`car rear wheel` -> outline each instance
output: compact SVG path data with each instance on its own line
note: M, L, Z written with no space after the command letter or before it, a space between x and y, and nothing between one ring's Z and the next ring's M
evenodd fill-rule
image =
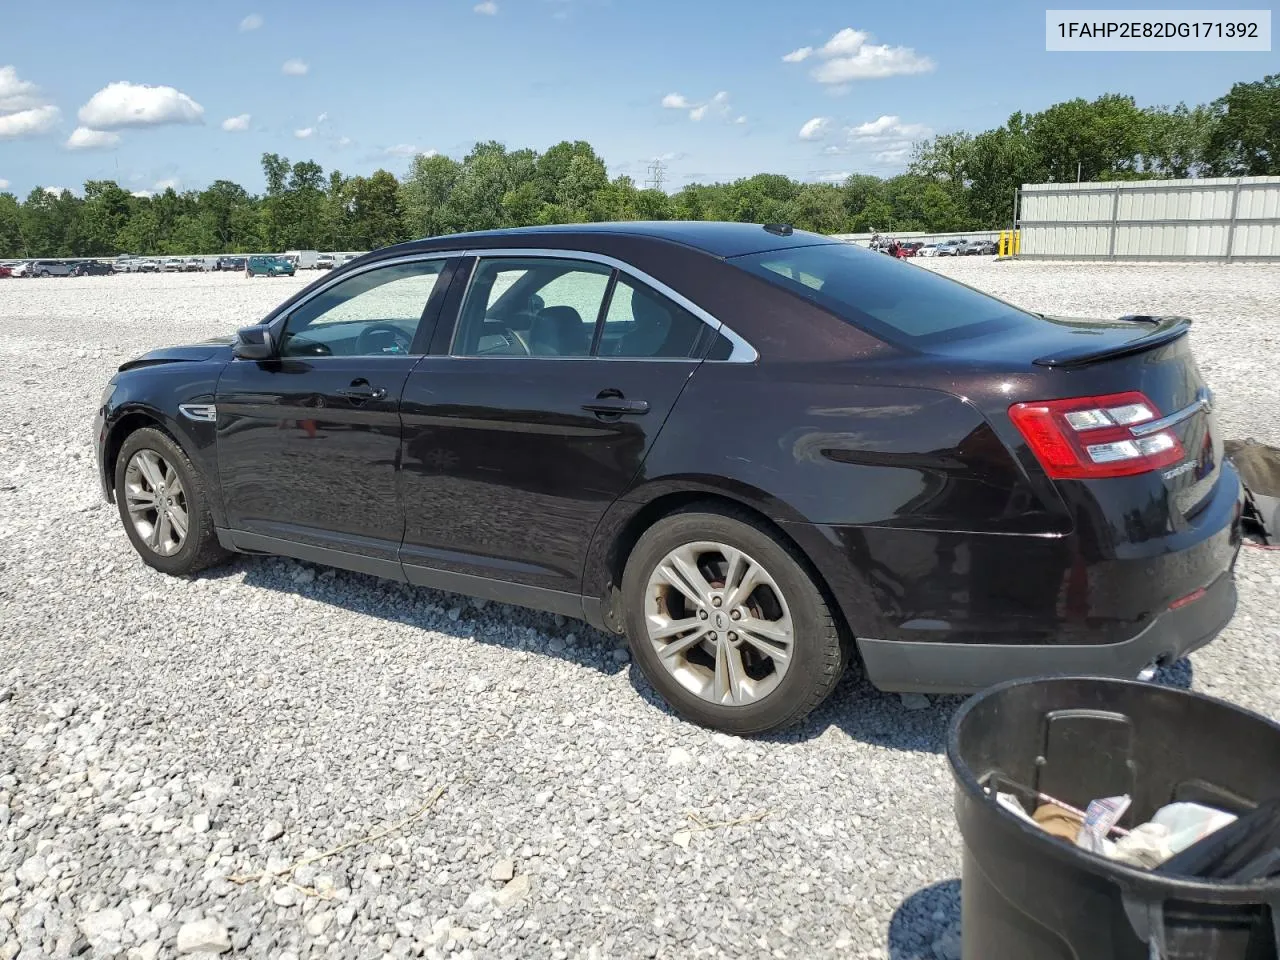
M188 575L226 560L231 555L218 543L204 485L198 471L178 444L157 428L142 428L129 435L121 447L115 466L115 492L118 509L128 537L144 562L156 569L172 575Z
M721 512L693 508L665 517L642 535L628 561L622 583L628 638L634 659L649 680L678 714L699 724L737 734L753 734L781 728L800 722L831 693L844 668L845 654L837 626L823 596L794 552L732 510Z

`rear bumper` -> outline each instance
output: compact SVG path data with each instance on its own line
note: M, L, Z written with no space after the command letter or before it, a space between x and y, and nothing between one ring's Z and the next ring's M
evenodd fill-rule
M1237 598L1233 569L1222 574L1198 600L1177 609L1164 612L1133 638L1117 643L1097 645L1029 645L957 643L859 639L857 643L869 679L878 689L895 692L969 693L993 684L1022 677L1054 675L1096 675L1131 679L1152 662L1169 663L1206 645L1224 629L1236 610Z

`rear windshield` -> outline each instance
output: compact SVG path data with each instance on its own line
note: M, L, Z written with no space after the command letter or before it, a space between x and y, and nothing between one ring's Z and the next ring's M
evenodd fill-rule
M840 242L768 251L731 258L729 262L811 301L888 342L912 346L953 339L984 335L1039 321L1036 316L922 267L850 244Z

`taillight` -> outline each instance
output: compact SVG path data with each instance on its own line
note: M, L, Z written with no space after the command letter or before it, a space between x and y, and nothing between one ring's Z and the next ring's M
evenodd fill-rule
M1057 479L1092 479L1138 475L1176 463L1184 459L1184 450L1176 435L1169 429L1152 432L1135 431L1131 428L1159 419L1159 409L1140 392L1015 404L1008 414L1050 477Z

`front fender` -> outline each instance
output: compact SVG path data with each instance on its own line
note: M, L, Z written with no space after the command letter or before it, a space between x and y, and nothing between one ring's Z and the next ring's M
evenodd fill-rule
M99 412L98 469L105 491L113 491L116 456L126 437L135 430L148 425L159 426L177 442L201 474L215 524L224 526L225 514L216 462L216 423L192 418L181 413L180 407L187 404L214 404L217 381L222 365L185 364L181 376L174 376L173 365L139 368L119 378L111 395Z

